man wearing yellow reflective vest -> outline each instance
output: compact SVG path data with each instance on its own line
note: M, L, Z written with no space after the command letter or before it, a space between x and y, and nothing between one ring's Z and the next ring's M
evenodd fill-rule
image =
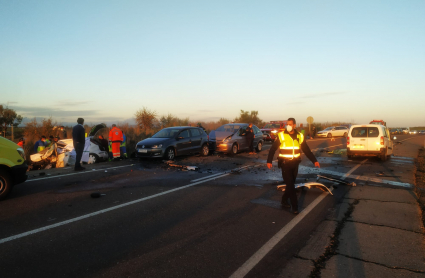
M298 215L298 202L295 190L295 183L298 172L298 167L301 160L301 149L315 166L320 168L320 164L317 161L314 155L305 141L304 135L296 130L296 120L293 118L289 118L287 122L286 130L279 132L275 141L270 149L267 161L267 167L271 169L274 155L277 149L279 149L278 162L278 166L282 171L282 176L286 186L286 188L282 198L281 204L282 208L289 208L288 199L289 197L292 208L292 212Z

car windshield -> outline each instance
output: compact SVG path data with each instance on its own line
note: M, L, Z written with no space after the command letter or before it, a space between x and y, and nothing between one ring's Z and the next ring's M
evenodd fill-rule
M280 124L269 124L271 123L267 124L264 126L265 129L270 128L280 128Z
M325 129L323 130L325 131L331 130L335 127L329 127Z
M233 133L237 131L241 126L239 125L228 124L224 125L218 128L216 131L227 132L231 132Z
M158 132L151 137L154 138L172 138L176 136L180 131L180 129L168 128L167 128Z

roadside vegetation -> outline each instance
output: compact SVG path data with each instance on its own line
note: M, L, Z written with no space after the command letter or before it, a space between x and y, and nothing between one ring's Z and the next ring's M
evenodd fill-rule
M418 153L418 156L416 160L415 184L415 192L417 196L417 200L422 212L422 221L425 227L425 148L421 148Z
M233 122L242 122L246 123L251 122L261 128L266 123L259 118L259 111L248 111L240 110L239 115L232 120L224 118L214 121L194 121L187 118L180 118L172 114L158 116L158 113L145 107L135 112L135 116L136 125L131 125L127 123L116 122L117 126L123 131L127 138L127 151L129 156L135 148L135 145L140 141L151 136L163 128L175 126L195 126L199 123L209 132L216 129L222 125ZM19 138L25 138L25 143L24 148L28 161L30 155L34 153L33 146L44 134L47 138L51 135L56 137L58 129L62 124L50 116L41 120L35 118L25 123L23 127L15 127L13 134L13 141L18 142ZM61 139L72 138L72 126L65 126L63 127L67 134L67 138L59 138ZM109 129L104 128L96 134L101 135L108 140L109 133ZM86 133L89 133L94 124L85 124L84 126ZM20 116L15 113L14 120L17 126L22 120ZM12 140L12 138L9 127L9 131L5 133L5 137ZM10 126L10 119L7 125Z

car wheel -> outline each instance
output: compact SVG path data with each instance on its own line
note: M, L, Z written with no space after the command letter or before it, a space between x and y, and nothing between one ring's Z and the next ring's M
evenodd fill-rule
M89 163L91 160L92 164L94 164L100 161L100 160L99 156L93 153L90 153L89 156Z
M6 171L2 170L0 170L0 200L5 199L8 194L10 191L12 186L11 181L11 179L9 175Z
M209 148L207 144L204 144L202 147L201 152L202 156L208 156L209 152Z
M167 149L165 153L165 158L169 160L174 160L175 156L175 152L174 148L171 147Z
M346 131L343 136L343 137L347 138L348 134Z
M380 157L381 161L385 162L387 159L387 150L385 149L383 153Z
M327 136L328 138L332 138L332 134L330 133L328 133Z
M258 151L256 152L261 152L263 144L263 143L261 140L257 145L256 150Z
M235 154L234 155L238 153L238 146L235 142L232 146L231 150L231 154Z

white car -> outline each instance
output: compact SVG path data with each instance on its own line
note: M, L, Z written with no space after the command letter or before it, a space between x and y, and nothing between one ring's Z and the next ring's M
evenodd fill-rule
M402 128L403 135L404 134L409 134L410 130L410 128L408 127L406 128Z
M329 127L321 131L317 132L316 136L319 137L324 137L331 138L337 136L347 137L348 133L348 128L344 126L331 126L333 127Z
M347 155L349 159L356 155L361 156L378 156L384 162L393 152L393 142L390 136L388 128L384 126L380 125L370 124L364 125L355 125L351 126L347 139Z
M410 129L409 134L414 135L418 134L418 131L416 130L411 130Z
M108 160L108 150L104 150L97 142L92 139L94 138L90 138L89 157L89 164L96 163L102 161ZM72 152L74 148L73 143L73 139L65 139L58 141L66 145L64 148L69 150Z

